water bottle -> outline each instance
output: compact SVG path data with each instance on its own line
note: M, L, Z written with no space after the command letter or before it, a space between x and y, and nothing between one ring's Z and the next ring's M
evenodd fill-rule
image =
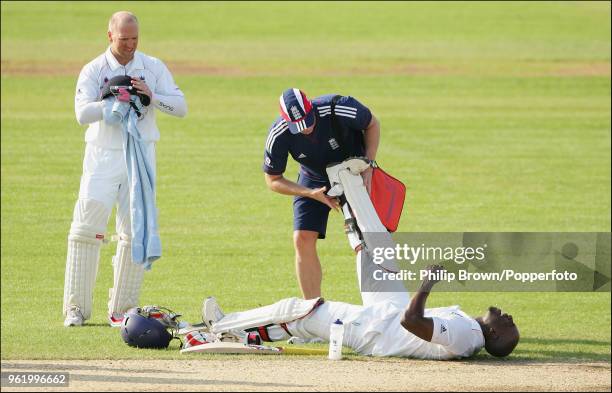
M342 322L338 318L333 324L332 322L330 329L329 352L328 358L331 360L338 360L342 359L342 346L344 330L344 326Z

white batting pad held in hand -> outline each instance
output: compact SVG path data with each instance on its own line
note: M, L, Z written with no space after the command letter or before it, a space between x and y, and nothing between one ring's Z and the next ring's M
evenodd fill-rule
M387 229L382 224L367 192L362 178L359 174L355 175L346 170L342 170L338 174L339 179L344 189L344 194L352 209L360 229L363 233L367 232L388 233Z
M79 199L75 206L72 223L68 239L68 251L66 263L64 299L63 309L64 317L70 307L78 307L85 319L90 319L92 308L93 290L98 269L100 248L105 232L110 212L102 202L90 199Z
M341 186L345 196L354 216L362 236L362 242L365 246L365 252L370 254L372 247L394 247L394 243L392 238L382 223L372 203L360 173L367 169L370 165L368 159L358 158L351 158L341 163L331 166L326 169L332 188L337 185ZM390 259L386 259L382 266L388 271L396 272L400 270L394 260ZM352 247L356 242L352 234L347 234ZM345 214L345 219L348 212L343 211Z
M333 190L334 185L341 184L339 177L339 173L342 171L347 171L354 175L359 175L369 167L370 167L370 163L368 159L364 158L350 158L340 163L326 168L326 171Z
M363 245L363 239L361 239L357 229L356 227L355 229L356 221L352 215L348 203L345 203L342 207L342 212L344 216L345 220L345 232L348 238L350 246L355 251L359 246Z

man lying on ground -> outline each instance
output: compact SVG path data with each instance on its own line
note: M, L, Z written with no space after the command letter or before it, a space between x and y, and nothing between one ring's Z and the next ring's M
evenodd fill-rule
M326 301L321 298L306 300L295 298L284 299L274 304L246 311L224 315L214 297L205 300L203 308L203 319L209 330L218 336L227 335L244 338L251 332L257 332L263 341L282 341L294 336L305 339L319 338L328 341L330 334L330 325L338 319L343 322L345 329L343 344L361 355L405 357L436 360L456 359L469 357L477 353L484 347L489 354L498 357L508 356L519 342L519 332L511 316L492 306L482 317L471 318L456 306L424 309L428 296L443 268L437 265L427 267L430 273L411 299L406 292L362 292L363 306L340 302Z

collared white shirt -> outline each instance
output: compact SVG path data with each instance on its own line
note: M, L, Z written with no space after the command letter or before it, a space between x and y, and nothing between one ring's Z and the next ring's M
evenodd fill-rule
M158 141L160 137L159 130L156 123L154 107L173 116L184 117L187 111L187 107L183 93L175 83L170 72L163 62L158 59L136 51L132 60L123 67L115 58L109 47L105 52L83 67L77 83L75 97L75 113L80 124L89 124L85 136L85 141L101 147L116 149L122 149L122 140L121 125L109 125L102 118L102 111L103 105L100 99L100 93L106 82L113 77L120 75L127 75L144 80L153 94L152 100L144 117L137 125L144 141Z

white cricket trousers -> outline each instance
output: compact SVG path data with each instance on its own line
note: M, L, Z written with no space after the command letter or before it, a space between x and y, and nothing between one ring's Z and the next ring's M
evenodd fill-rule
M70 307L77 306L86 320L91 316L93 289L98 268L99 252L113 206L117 205L116 218L116 231L119 236L116 255L113 259L114 273L114 286L111 290L109 306L109 312L124 312L123 308L138 305L133 303L137 301L143 274L142 267L131 262L131 242L130 193L123 149L110 149L88 143L86 147L79 193L69 237L64 297L64 315ZM155 142L147 144L146 154L155 173Z
M385 338L381 336L397 316L399 310L405 309L410 301L410 295L401 281L393 281L382 284L374 281L373 276L376 266L370 261L361 261L361 250L356 257L356 269L361 290L361 275L367 283L366 287L377 292L367 292L361 291L362 305L355 305L342 302L327 301L321 305L310 315L300 320L289 323L287 327L291 332L299 337L311 339L320 338L329 341L331 324L340 319L344 325L344 333L343 344L362 354L371 354L378 340ZM391 326L391 329L400 330L400 326Z

